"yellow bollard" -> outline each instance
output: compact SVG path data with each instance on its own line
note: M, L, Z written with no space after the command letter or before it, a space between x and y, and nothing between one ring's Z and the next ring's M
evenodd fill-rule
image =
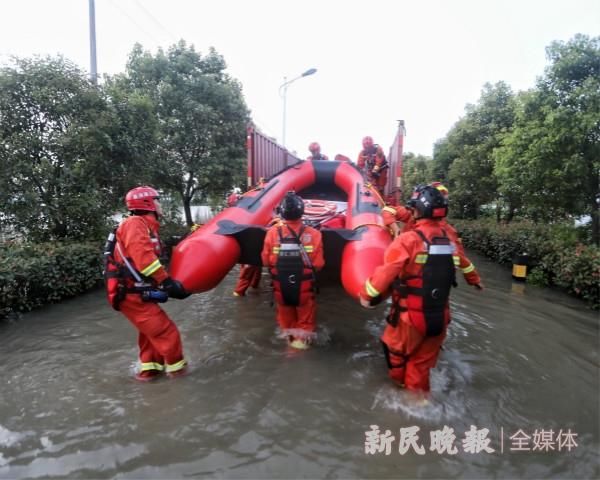
M513 279L520 281L525 281L527 274L527 269L529 265L529 258L527 252L522 254L518 255L514 258L513 263L512 275Z

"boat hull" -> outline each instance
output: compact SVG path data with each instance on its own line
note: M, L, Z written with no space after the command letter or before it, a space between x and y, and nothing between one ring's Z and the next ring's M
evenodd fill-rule
M385 250L391 242L390 234L384 226L381 216L382 202L375 190L364 183L361 173L349 162L324 161L301 161L276 175L259 188L246 192L235 206L226 209L178 244L173 251L171 266L171 275L181 282L188 291L198 293L212 289L219 284L236 263L260 264L260 251L267 225L276 214L276 208L287 191L294 191L305 198L346 201L347 205L344 229L323 229L327 265L336 253L339 261L341 283L348 294L356 298L361 287L377 266L382 264Z

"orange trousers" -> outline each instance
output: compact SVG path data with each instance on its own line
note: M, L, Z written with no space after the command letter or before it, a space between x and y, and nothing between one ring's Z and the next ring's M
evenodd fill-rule
M183 368L186 364L184 359L181 338L177 326L162 309L157 303L143 302L139 294L128 294L120 305L120 310L136 328L138 333L139 358L142 364L141 371L150 370L161 370L166 369L167 372L174 372Z
M440 335L433 337L425 337L407 321L399 319L398 324L394 327L388 323L381 338L388 361L389 375L393 381L411 390L419 390L427 392L430 390L430 371L436 365L440 350L446 336L446 327Z
M316 302L314 297L310 297L304 304L297 306L290 306L277 303L277 321L282 331L289 330L301 330L305 332L307 337L316 330ZM302 337L302 332L294 332L294 337Z
M241 268L238 280L234 290L239 296L244 296L246 291L249 287L258 288L260 281L262 273L262 267L253 265L244 264Z

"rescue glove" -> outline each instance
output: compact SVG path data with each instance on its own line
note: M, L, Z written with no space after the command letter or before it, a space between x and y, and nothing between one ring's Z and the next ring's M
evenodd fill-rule
M372 309L376 307L382 300L383 299L381 295L377 295L379 296L373 298L371 297L366 298L361 294L359 294L359 299L361 306L365 308Z
M175 280L169 277L164 281L162 282L161 286L167 293L170 297L178 299L184 299L188 297L191 293L186 292L183 286L180 281Z

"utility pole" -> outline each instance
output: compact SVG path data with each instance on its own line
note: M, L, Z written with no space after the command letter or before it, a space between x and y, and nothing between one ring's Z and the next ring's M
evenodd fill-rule
M89 0L89 14L90 36L90 79L96 86L98 79L97 69L96 46L96 39L95 16L95 0Z
M317 68L311 68L300 75L288 81L286 76L284 78L284 82L279 88L279 93L283 100L283 111L282 134L282 145L287 148L286 143L286 116L287 108L286 106L287 90L290 84L299 79L313 74L317 72ZM283 94L281 93L283 88Z

